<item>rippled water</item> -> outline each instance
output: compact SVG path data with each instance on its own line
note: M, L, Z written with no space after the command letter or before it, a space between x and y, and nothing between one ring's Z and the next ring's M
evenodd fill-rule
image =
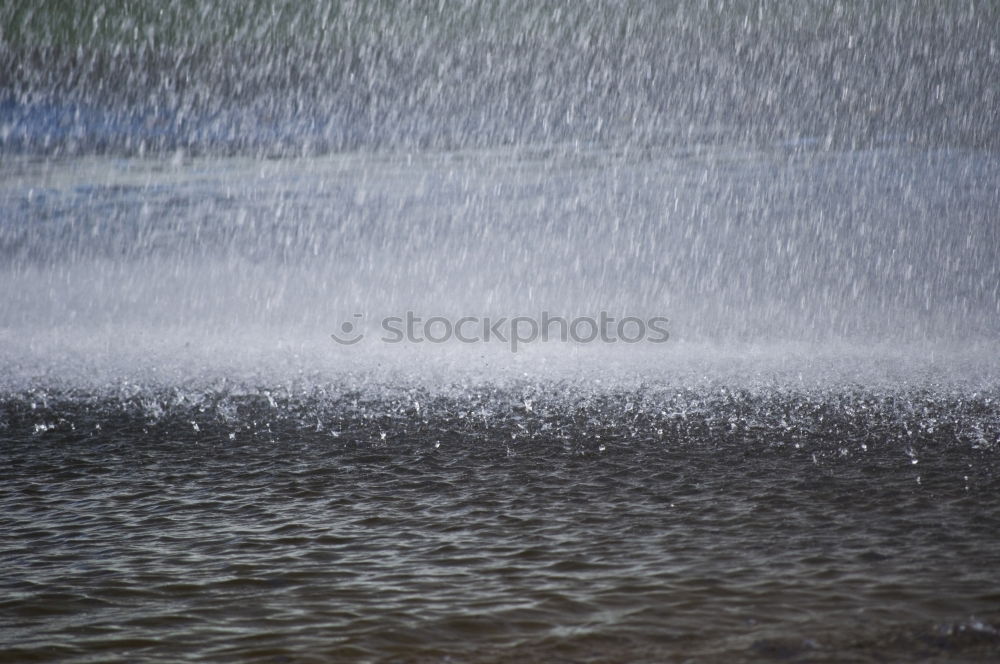
M995 385L909 369L912 381L845 380L810 381L800 366L768 379L698 379L689 373L655 383L618 377L554 380L511 376L506 380L381 382L373 375L333 383L293 382L267 389L245 385L125 385L102 391L33 388L7 395L0 405L4 435L1 503L3 658L9 661L197 658L224 661L679 661L691 657L730 661L988 661L1000 654L1000 508L1000 394Z

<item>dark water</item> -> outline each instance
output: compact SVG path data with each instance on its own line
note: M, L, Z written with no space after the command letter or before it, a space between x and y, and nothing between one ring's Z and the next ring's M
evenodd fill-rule
M0 526L3 564L0 641L4 661L468 661L993 661L1000 653L1000 455L1000 392L957 387L796 389L647 386L629 389L595 389L566 382L469 386L388 394L334 385L309 391L165 390L98 395L37 390L4 398Z

